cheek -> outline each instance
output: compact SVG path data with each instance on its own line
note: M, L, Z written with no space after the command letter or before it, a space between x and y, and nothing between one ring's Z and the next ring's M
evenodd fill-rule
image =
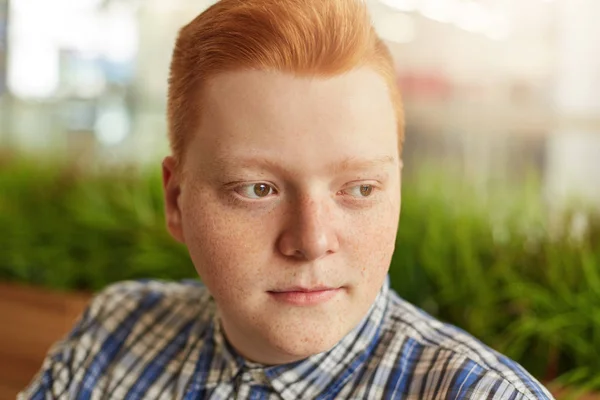
M244 291L244 287L249 287L248 282L255 281L260 274L260 260L266 248L264 235L256 231L263 228L251 220L242 218L213 197L204 195L197 195L190 193L183 203L182 214L185 242L193 262L201 278L216 297L221 293L230 293Z
M382 206L368 212L353 220L351 229L348 230L347 240L348 248L353 253L354 263L358 264L362 277L369 281L373 280L377 282L384 277L387 273L395 246L399 216L399 199L391 199Z

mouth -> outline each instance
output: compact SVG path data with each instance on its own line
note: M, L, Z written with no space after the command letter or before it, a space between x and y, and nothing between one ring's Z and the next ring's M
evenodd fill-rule
M317 287L294 287L278 290L269 291L267 292L271 297L277 301L297 306L311 306L325 303L331 300L342 292L343 288L341 287L331 287L319 286Z

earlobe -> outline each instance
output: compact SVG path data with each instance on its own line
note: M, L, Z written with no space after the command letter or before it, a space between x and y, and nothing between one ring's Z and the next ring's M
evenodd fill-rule
M163 190L164 192L166 227L174 239L182 243L185 243L183 234L182 223L181 208L180 210L179 200L181 192L181 185L180 174L176 167L176 161L172 156L168 156L164 160L162 164Z

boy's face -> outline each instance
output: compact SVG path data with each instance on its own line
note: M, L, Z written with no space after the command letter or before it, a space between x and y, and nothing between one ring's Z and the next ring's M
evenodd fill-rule
M295 361L330 349L358 324L368 311L385 279L394 247L400 208L400 161L398 151L396 115L384 80L374 71L365 68L331 78L301 78L276 72L246 71L226 73L212 79L203 94L202 122L187 149L183 183L179 184L170 158L165 159L164 168L168 226L174 237L186 244L199 275L217 301L225 334L233 346L247 359L266 364L280 364Z

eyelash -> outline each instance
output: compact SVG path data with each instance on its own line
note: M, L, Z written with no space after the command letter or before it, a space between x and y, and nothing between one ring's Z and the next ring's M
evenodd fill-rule
M279 193L279 191L276 186L267 182L253 182L251 183L235 183L227 185L233 193L232 197L237 203L246 204L253 202L260 202L271 197ZM364 203L368 201L372 201L373 199L381 189L376 183L368 183L360 182L362 183L355 184L339 191L335 194L348 196L350 201L360 203ZM267 196L263 198L259 198L255 199L244 196L239 193L238 190L246 187L251 188L256 185L264 185L269 187L273 193L271 193ZM371 195L361 197L353 196L346 192L350 189L359 188L363 186L368 186L372 188Z
M248 183L240 185L237 186L233 188L234 191L239 194L237 189L246 188L251 188L258 185L263 185L269 187L273 193L269 193L269 195L263 198L265 198L272 197L273 194L277 194L279 192L278 191L275 186L269 183L265 182L256 182L252 183ZM254 199L246 197L242 195L239 195L247 199L249 199L254 201L258 201L262 199L262 198Z
M347 190L352 189L358 188L360 191L360 187L367 186L371 187L371 193L367 196L356 196L348 195L351 197L355 199L361 199L358 201L364 201L373 198L376 192L380 189L377 185L370 183L359 183L361 184L351 186L338 192L338 194L341 193L345 193Z

